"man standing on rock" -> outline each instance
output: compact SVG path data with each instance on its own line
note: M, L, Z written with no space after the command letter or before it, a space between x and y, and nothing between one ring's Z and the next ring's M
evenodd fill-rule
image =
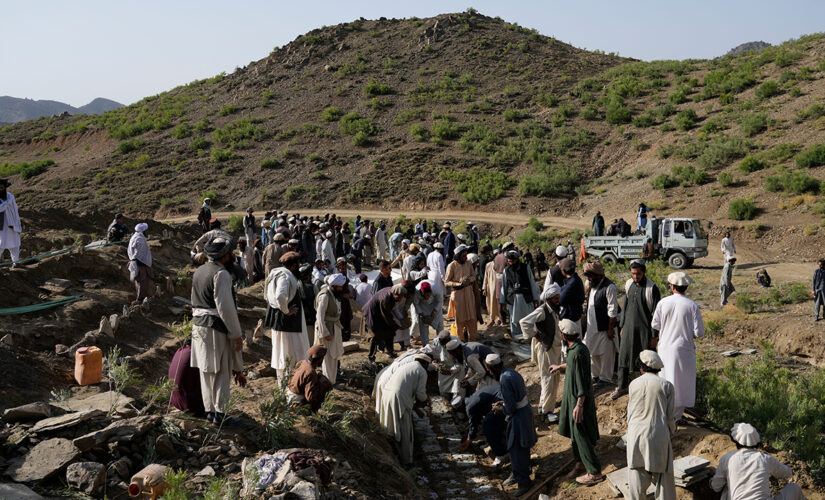
M131 238L128 246L127 253L129 261L130 280L135 283L136 291L136 302L141 302L151 295L153 283L152 256L145 234L148 229L148 224L144 223L139 223L135 228L135 232Z
M520 261L519 253L515 250L511 250L506 253L508 265L505 269L503 274L501 296L499 300L503 313L510 317L510 330L511 338L517 340L527 340L526 336L522 331L519 322L539 305L538 297L539 293L532 272L528 266Z
M204 249L209 261L197 269L193 276L191 299L193 311L191 366L200 369L201 389L207 420L217 425L238 422L225 416L225 412L230 400L230 380L233 372L237 383L244 385L246 381L242 374L242 352L243 344L242 333L232 292L232 279L226 267L232 259L233 241L217 236L208 242Z
M661 297L658 288L652 280L646 278L646 265L639 261L633 261L630 266L631 279L626 282L625 286L626 298L624 310L619 323L620 331L620 345L617 387L611 395L611 399L615 400L625 394L630 383L630 372L635 370L636 364L640 353L644 350L654 348L658 332L650 327L652 316Z
M327 348L323 362L323 374L332 384L336 383L338 368L338 360L344 354L343 348L342 331L340 319L341 315L341 302L347 280L342 274L332 274L325 279L326 283L315 298L315 309L316 313L315 326L315 343Z
M22 228L15 197L6 190L11 185L7 179L0 179L0 259L2 259L6 249L8 249L13 263L11 267L17 267L17 263L20 259L20 235Z
M504 367L499 354L489 354L485 359L485 365L492 378L500 383L501 396L503 400L494 405L494 412L503 413L509 420L507 431L506 445L510 455L512 474L502 483L506 486L518 483L518 488L515 495L520 496L528 492L534 483L531 479L530 452L531 447L537 443L537 437L533 421L533 415L527 394L526 386L522 377L517 371Z
M427 368L432 360L428 355L421 353L414 356L415 361L402 365L392 375L382 391L379 420L386 433L393 439L398 448L400 461L403 466L410 466L413 462L413 451L414 429L412 417L412 412L416 411L419 416L423 416L421 409L429 400L426 390L427 378Z
M567 478L583 485L591 486L603 481L605 477L601 472L601 463L595 451L595 445L599 435L590 366L590 354L586 346L580 341L581 327L579 323L564 319L558 325L567 348L567 363L551 367L553 372L565 371L565 376L558 431L560 435L570 438L575 461L575 468L567 474Z
M268 304L266 315L264 319L264 326L271 329L272 347L271 366L276 369L279 383L283 386L288 383L288 371L292 370L297 363L305 359L305 354L309 347L309 341L305 317L302 311L301 295L299 291L299 284L295 275L300 265L301 257L297 252L288 252L281 257L282 267L274 269L266 279L265 288L265 296Z
M630 493L629 500L642 500L647 498L647 490L651 482L655 485L655 500L676 500L671 436L676 430L674 416L674 389L672 384L657 375L663 366L661 359L655 351L645 350L640 353L640 368L642 375L630 384L627 411L628 428L627 445L628 476Z
M451 299L453 305L456 324L456 331L458 336L466 341L475 341L477 337L477 309L475 301L478 295L475 271L472 264L467 258L468 247L460 244L455 250L454 260L447 266L445 278L445 286L452 288Z
M591 369L593 377L599 379L593 389L597 390L612 382L616 354L619 347L619 340L615 329L619 312L616 286L606 277L603 265L598 261L584 263L584 274L590 285L589 297L587 303L587 330L585 336L585 342L591 355L592 361Z
M731 257L726 262L723 268L720 283L720 293L721 297L720 306L723 307L727 304L727 300L731 294L736 290L732 282L732 274L736 261L736 257Z
M695 401L696 371L696 356L694 339L703 336L705 332L701 312L697 304L684 295L692 280L685 272L672 272L667 278L673 295L664 298L657 304L651 323L652 328L659 331L658 352L663 361L664 367L662 376L675 386L675 405L674 418L681 419L685 409L694 405Z
M558 423L559 417L555 413L560 377L558 373L552 372L551 366L561 364L562 350L562 340L558 325L559 321L560 295L561 287L554 283L548 289L543 292L541 298L544 303L520 321L521 328L525 335L532 338L532 349L533 357L539 371L541 389L538 413L543 419L546 414L547 423Z

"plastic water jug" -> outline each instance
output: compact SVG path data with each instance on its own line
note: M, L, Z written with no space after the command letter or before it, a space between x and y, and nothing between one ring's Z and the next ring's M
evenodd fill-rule
M167 466L156 464L151 464L132 476L128 491L130 498L138 498L142 500L158 500L169 487L164 478L169 469Z
M83 385L87 385L100 383L102 379L102 351L98 348L93 346L80 348L76 351L75 358L75 367L74 376L78 384Z

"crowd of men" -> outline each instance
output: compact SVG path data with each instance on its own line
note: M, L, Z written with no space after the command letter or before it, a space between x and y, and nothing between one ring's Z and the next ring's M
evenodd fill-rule
M343 374L340 368L344 342L352 336L354 312L360 309L364 318L361 333L371 334L369 360L375 364L379 350L386 354L388 363L377 374L373 393L378 420L396 446L403 465L413 464L413 420L428 403L427 381L432 371L439 392L469 423L458 450L466 450L481 432L496 456L494 465L512 469L504 485L518 485L517 496L532 488L530 452L537 440L535 419L558 427L559 434L570 439L576 463L566 477L583 485L595 485L605 479L595 445L599 438L595 393L612 385L611 400L628 395L628 461L631 498L642 498L652 482L658 499L675 499L672 438L685 410L695 404L696 374L695 339L705 334L699 306L684 295L693 280L684 272L673 272L666 278L670 294L664 297L656 284L648 278L643 260L632 261L621 307L617 288L598 261L583 262L580 278L572 244L557 246L549 263L507 242L496 248L483 242L478 227L470 223L457 235L449 222L441 224L420 220L388 229L387 223L356 218L353 224L333 214L313 218L281 212L267 212L259 226L251 208L242 222L242 237L236 241L212 215L208 199L197 216L204 232L192 248L192 341L176 353L169 371L176 384L173 405L203 416L214 425L234 425L240 422L227 414L231 381L244 385L242 352L244 341L235 301L238 288L261 282L267 307L263 324L272 337L272 365L290 404L317 411ZM750 495L769 491L769 477L788 477L790 469L755 449L760 441L757 431L747 424L737 424L731 434L740 450L724 456L711 485L717 490L727 487L730 499L768 497ZM488 326L505 325L512 342L530 343L532 361L539 369L541 389L535 412L523 378L478 332L487 314ZM145 237L149 226L140 222L128 242L129 268L139 301L151 294L153 258ZM6 216L1 241L8 245L8 228L17 233L6 182L0 182L0 205ZM106 233L111 241L123 240L129 232L118 213ZM815 296L825 289L825 261L821 261L813 282ZM802 498L798 486L788 485L777 498ZM723 243L727 267L734 264L732 241ZM536 283L537 262L547 263L544 282ZM728 269L723 272L723 301L730 282Z

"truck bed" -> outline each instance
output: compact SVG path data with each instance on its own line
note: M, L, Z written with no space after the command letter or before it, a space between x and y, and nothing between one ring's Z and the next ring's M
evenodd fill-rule
M642 248L648 237L645 235L633 235L628 237L614 236L588 236L584 238L585 251L594 256L599 257L606 253L612 253L619 258L632 258L641 256Z

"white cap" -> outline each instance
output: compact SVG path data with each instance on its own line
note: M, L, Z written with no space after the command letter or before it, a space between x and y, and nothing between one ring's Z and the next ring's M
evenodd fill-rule
M460 254L460 253L468 251L468 246L463 244L459 245L455 248L454 253L456 255Z
M760 436L756 428L749 424L745 423L735 423L731 430L731 437L739 444L745 446L756 446L761 440Z
M444 329L438 332L438 338L443 340L449 338L451 334L450 335L450 330L446 329Z
M444 245L440 242L437 242L432 246L436 249L444 249Z
M464 398L460 396L455 396L451 401L451 406L454 408L460 408L464 402Z
M560 331L564 334L571 335L581 335L581 326L580 322L575 322L571 320L567 319L562 319L559 323L559 327Z
M649 350L645 350L640 353L640 359L642 363L649 367L653 369L662 369L664 365L662 360L659 355L655 351Z
M667 280L671 284L675 286L687 286L693 283L693 281L686 273L681 271L677 271L669 274Z
M326 234L327 239L328 238L332 238L333 237L333 233L332 231L328 231Z
M456 349L462 345L462 341L455 339L453 339L447 343L446 348L449 352Z
M135 228L135 232L142 233L146 231L149 227L147 223L138 223Z
M485 363L488 365L496 365L501 363L501 358L499 354L495 353L490 353L492 354L488 354L485 358Z
M561 288L557 283L553 283L541 293L540 300L545 301L555 296L560 294Z
M345 275L338 273L327 276L326 280L329 286L343 286L346 281Z
M433 360L426 354L422 353L419 353L414 356L415 361L423 361L429 363Z
M568 251L566 247L560 245L556 247L555 251L555 255L560 258L563 258L568 256Z
M478 255L474 253L471 253L467 255L467 259L472 263L477 263L479 259L479 257Z

